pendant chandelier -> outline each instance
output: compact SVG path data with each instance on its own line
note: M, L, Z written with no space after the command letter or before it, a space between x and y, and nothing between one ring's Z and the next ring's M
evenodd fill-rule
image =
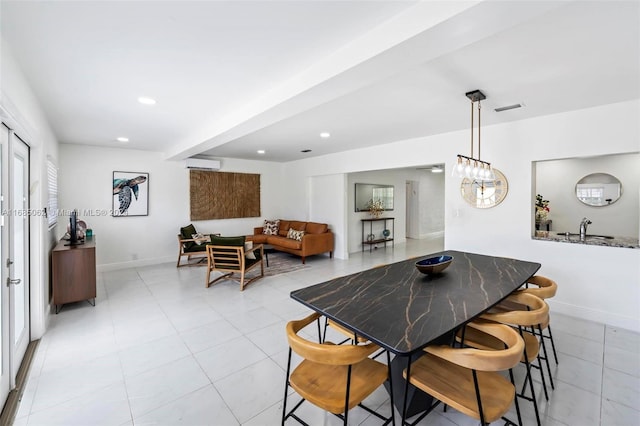
M495 175L490 162L482 161L480 153L481 149L481 101L487 98L480 90L475 90L465 94L471 101L471 151L469 156L458 154L456 166L452 169L452 176L456 176L462 178L466 178L478 181L495 181ZM477 133L478 146L477 153L477 159L474 155L474 110L477 103L478 128Z

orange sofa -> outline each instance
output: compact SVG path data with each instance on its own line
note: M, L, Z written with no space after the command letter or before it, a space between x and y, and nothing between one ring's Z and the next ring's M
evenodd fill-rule
M264 227L258 227L254 228L254 234L247 237L247 241L252 241L256 244L269 244L276 250L285 252L296 255L301 256L303 265L307 256L329 252L330 259L333 257L334 241L334 235L327 224L322 223L285 220L279 220L279 227L277 235L268 235L263 233ZM300 241L286 236L289 234L289 229L305 232Z

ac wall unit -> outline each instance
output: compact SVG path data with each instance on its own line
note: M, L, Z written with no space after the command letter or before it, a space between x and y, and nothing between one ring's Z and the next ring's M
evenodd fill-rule
M185 161L185 168L190 169L208 170L212 170L216 171L221 169L221 162L218 160L213 160L193 158L187 158Z

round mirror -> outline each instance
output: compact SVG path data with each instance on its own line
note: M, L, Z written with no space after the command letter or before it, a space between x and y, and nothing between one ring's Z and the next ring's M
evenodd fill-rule
M604 173L594 173L586 176L579 180L576 185L576 197L583 203L590 206L606 206L614 203L622 196L622 186L620 181L614 176Z

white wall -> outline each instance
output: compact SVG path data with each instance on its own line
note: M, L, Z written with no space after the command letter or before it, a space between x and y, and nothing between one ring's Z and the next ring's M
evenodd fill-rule
M593 158L583 158L536 162L536 191L549 201L550 212L549 217L552 221L552 231L579 233L579 222L585 216L593 222L588 229L589 234L607 235L639 238L638 220L639 216L640 164L640 154L626 154L601 156ZM606 173L617 177L622 184L622 197L611 205L599 207L589 206L579 201L575 195L575 185L582 177L594 173Z
M509 182L509 194L500 205L490 209L476 209L464 202L459 193L460 180L451 178L445 170L445 248L523 259L542 263L539 273L557 280L559 286L558 295L549 302L556 311L640 331L640 250L538 241L532 239L534 194L531 170L533 161L624 153L640 151L640 129L637 118L640 114L640 101L626 102L492 126L483 127L483 158L490 161L505 174ZM454 165L456 153L467 154L468 130L455 132L318 157L286 164L285 175L296 176L299 182L303 177L415 166L423 164L446 163L448 171ZM301 186L292 186L286 194L293 199L304 197Z
M311 180L309 203L309 220L322 223L328 223L332 231L336 229L341 230L345 228L347 219L347 183L345 175L341 174L322 176L313 177ZM341 259L348 259L347 242L343 232L337 233L334 232L334 257ZM291 218L295 219L298 216L292 216Z
M48 193L46 188L47 184L46 161L49 156L56 164L58 160L58 143L42 109L17 64L10 47L1 39L0 50L0 119L16 132L30 147L30 179L31 183L29 203L31 209L40 210L47 206ZM50 253L56 242L55 228L48 230L46 219L42 216L31 216L30 221L30 291L31 339L39 339L44 333L48 324L50 308L49 299L49 263Z
M416 171L419 187L420 210L419 212L420 238L427 238L440 237L444 234L445 221L444 217L445 195L445 173L432 173L429 171Z
M202 221L191 221L189 217L189 173L182 162L164 160L163 155L159 153L118 148L106 148L66 144L60 144L60 207L64 209L93 210L97 214L80 216L95 233L97 245L97 263L102 270L172 261L177 259L177 236L180 227L193 223L197 230L204 233L220 233L224 235L248 235L253 233L253 228L262 225L263 218L280 217L284 214L280 200L281 177L280 166L275 163L226 159L222 160L222 172L260 173L261 177L261 212L264 217ZM98 211L112 209L112 171L149 172L149 216L113 217L109 215L97 215Z

